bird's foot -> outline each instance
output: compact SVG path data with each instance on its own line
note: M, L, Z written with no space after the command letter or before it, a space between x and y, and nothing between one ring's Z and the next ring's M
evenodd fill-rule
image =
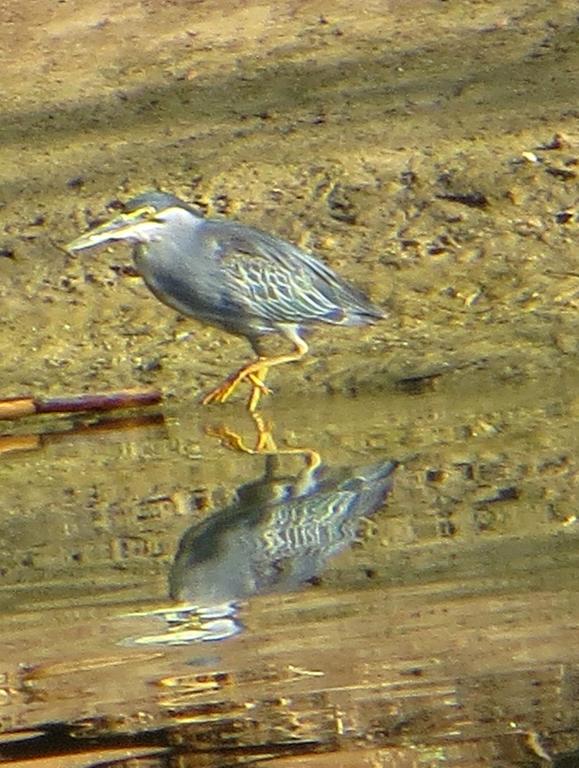
M236 451L252 455L275 455L278 451L271 430L271 424L267 424L259 414L252 414L257 428L257 435L254 447L250 447L239 434L223 425L216 427L211 426L206 428L206 434L212 437L216 437L225 448Z
M203 398L202 404L207 405L215 403L225 403L233 393L239 384L245 380L249 381L252 387L252 392L248 406L250 411L254 411L261 395L271 394L271 390L265 385L261 378L268 370L258 361L249 364L241 368Z
M205 432L208 436L217 438L220 442L222 446L230 450L246 453L253 454L255 451L246 445L242 437L237 433L222 425L223 426L215 427L210 426L206 427Z
M205 429L206 434L212 437L216 437L225 448L250 455L268 455L272 456L291 455L299 455L304 457L308 478L321 465L322 461L319 453L313 449L305 448L278 448L272 434L272 424L264 420L260 413L255 412L251 414L256 427L256 444L252 447L237 433L223 425L217 427L209 426Z

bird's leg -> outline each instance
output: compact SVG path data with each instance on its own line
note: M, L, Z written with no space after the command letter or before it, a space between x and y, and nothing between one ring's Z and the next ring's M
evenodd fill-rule
M251 413L256 428L257 434L254 448L250 447L239 434L225 426L215 427L208 427L205 432L211 436L219 439L223 446L232 450L253 455L275 455L280 452L277 447L272 434L272 425L266 422L260 414L256 412Z
M248 409L251 413L255 412L261 395L270 393L264 382L270 368L278 365L301 360L308 351L308 346L297 333L292 334L287 336L295 343L295 352L287 354L269 357L259 357L255 360L248 363L228 378L220 385L205 396L202 401L203 405L214 403L223 403L227 400L242 381L248 380L251 384L253 389L248 402Z
M316 450L305 448L278 448L273 437L271 423L266 423L262 416L257 412L251 412L257 431L257 436L254 448L248 446L239 434L224 426L207 428L206 433L210 436L218 438L223 446L231 450L252 455L276 456L283 455L299 455L304 456L308 472L313 472L321 463L321 458Z
M266 423L262 416L255 410L250 409L251 415L257 428L257 438L255 451L258 453L275 454L279 453L279 451L272 435L272 423ZM252 395L252 399L256 391L255 389Z
M259 401L262 394L268 394L272 391L265 385L265 380L269 369L265 367L258 372L259 373L249 375L249 379L252 385L252 391L246 407L252 415L257 416L256 412Z
M265 455L299 455L304 456L308 473L315 471L321 464L321 458L318 452L312 449L306 448L278 448L272 434L272 423L266 423L260 413L253 411L251 415L256 425L258 436L253 453Z
M223 426L215 427L209 426L205 428L205 432L208 436L217 438L223 447L238 452L250 454L252 455L256 453L255 449L249 447L240 435L227 427Z
M255 410L261 394L269 394L270 391L261 378L266 376L268 366L263 367L263 362L264 358L259 358L245 365L229 377L216 388L210 392L203 398L202 403L204 405L215 403L225 403L240 383L247 379L251 384L253 389L248 406L250 410Z

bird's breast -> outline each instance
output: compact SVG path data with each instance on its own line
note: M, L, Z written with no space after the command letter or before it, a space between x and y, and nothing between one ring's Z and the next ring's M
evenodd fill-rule
M135 250L134 259L138 272L155 297L166 305L183 314L204 322L241 335L253 334L253 329L241 320L239 306L232 304L227 298L222 279L214 264L207 261L200 261L192 257L184 258L179 252L172 255L168 251L159 252L148 244L138 246ZM267 333L269 328L262 330Z

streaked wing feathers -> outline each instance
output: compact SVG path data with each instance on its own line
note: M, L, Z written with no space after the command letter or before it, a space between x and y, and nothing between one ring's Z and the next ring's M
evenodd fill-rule
M243 307L250 314L265 317L273 322L299 323L320 321L335 324L352 322L356 314L380 317L379 312L362 294L339 278L330 268L310 255L284 241L257 230L245 228L233 229L227 242L221 241L218 255L231 299Z
M237 259L232 255L228 258L226 271L227 286L235 301L240 303L249 314L264 316L273 321L293 323L309 319L313 320L331 316L338 308L321 293L305 270L299 269L292 272L272 262L254 258L250 260L241 253Z

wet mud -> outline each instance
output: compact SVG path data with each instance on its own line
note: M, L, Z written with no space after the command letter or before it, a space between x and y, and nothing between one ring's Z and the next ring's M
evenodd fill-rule
M103 392L141 385L163 391L161 405L107 414L46 415L0 423L0 760L23 766L143 765L468 766L576 765L579 760L576 566L578 368L577 161L578 27L573 2L332 2L95 2L34 0L4 7L0 35L3 78L0 135L0 398ZM387 319L370 329L321 329L309 338L311 353L303 363L276 368L261 416L283 452L276 460L231 449L254 444L256 426L238 396L225 406L201 408L200 397L251 355L246 341L200 325L163 307L130 272L131 254L124 246L70 256L61 247L133 195L155 186L175 193L213 215L233 217L309 248L388 311ZM380 487L378 466L392 469Z

